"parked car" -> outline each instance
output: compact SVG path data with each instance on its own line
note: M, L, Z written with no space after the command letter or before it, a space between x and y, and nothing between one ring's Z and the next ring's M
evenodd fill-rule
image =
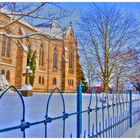
M87 90L85 93L88 94L92 93L93 91L93 87L88 89Z
M90 88L84 93L89 94L93 92L94 94L94 92L99 93L101 92L101 88L99 87L94 87ZM94 89L94 90L93 91L93 89Z
M109 93L113 93L113 88L109 88Z

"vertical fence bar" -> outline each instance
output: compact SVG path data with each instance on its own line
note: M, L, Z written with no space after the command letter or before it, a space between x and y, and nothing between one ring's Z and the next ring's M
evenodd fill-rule
M119 125L118 132L119 136L117 137L120 137L121 131L121 123L120 122L121 118L121 114L119 114L119 119L118 123L119 121L118 127Z
M96 125L96 135L98 138L98 100L97 93L95 93L96 97L96 104L95 113Z
M77 113L78 111L77 118L77 138L83 137L82 136L82 112L81 114L82 110L82 84L80 83L77 88Z
M107 119L105 119L105 123L106 131L106 139L108 137L107 133L108 129L108 126Z
M115 137L117 137L117 116L115 116Z
M94 125L93 123L92 130L92 137L96 137L94 135L94 128L95 130Z
M108 117L108 126L110 126L110 109L109 98L107 96L107 101L108 99L107 104ZM110 139L110 128L108 131L109 137Z
M122 114L124 120L125 118L125 105L124 98L124 94L122 94L123 96L122 95L123 99L122 97L123 107L123 116ZM123 122L123 134L125 130L125 119Z
M70 138L72 138L72 132L70 135Z
M91 128L90 123L90 115L91 109L90 111L90 106L89 104L88 111L88 137L92 136L91 135L91 131L90 126ZM92 96L92 95L91 94L91 96Z
M130 97L129 101L130 99L130 106L129 110L130 114L130 123L129 127L132 127L132 91L131 90L129 91Z
M86 138L86 130L84 130L84 138Z
M129 127L129 117L128 119L129 115L129 107L128 106L129 102L128 97L128 92L126 95L126 113L127 119L128 117L126 124L127 122L126 129L126 131Z
M108 132L108 136L110 139L110 118L108 118L108 129L109 127Z
M104 110L105 108L103 102L102 103L102 125L103 135L103 139L104 137Z
M112 120L112 116L110 119L111 125L110 123L111 129L111 139L113 135L112 134L113 125Z
M102 132L101 126L101 122L99 122L99 136L101 139L101 133L102 135L101 130Z
M113 132L112 136L114 136L114 125L115 119L114 106L115 106L114 99L114 92L113 95L112 107L113 117L112 115L113 119L112 122L113 120L113 129L112 127L113 131L112 134Z

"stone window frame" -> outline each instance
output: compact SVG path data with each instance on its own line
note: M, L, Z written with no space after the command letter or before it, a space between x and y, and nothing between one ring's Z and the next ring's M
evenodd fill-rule
M11 54L11 41L12 39L11 38L4 35L3 36L2 43L2 47L1 56L10 58ZM9 29L6 29L6 33L10 33Z
M41 84L41 76L39 76L39 84Z
M73 70L74 68L74 62L73 64L74 57L74 53L73 46L71 45L69 45L68 50L68 55L69 65L69 69Z
M44 51L45 52L43 44L40 45L39 54L39 66L44 66L44 53L45 55Z
M55 76L53 79L53 85L57 85L57 80Z
M38 81L39 79L38 83L44 85L45 83L45 77L43 76L39 76L39 77Z
M1 75L5 75L5 70L3 68L1 71Z
M9 69L6 73L6 80L9 81L10 81L10 74L11 76Z
M9 70L6 72L3 68L1 71L1 75L4 75L7 81L10 81L10 79L11 75L10 77L11 74Z
M43 75L42 77L42 83L44 86L44 84L45 79Z
M58 67L58 51L56 47L53 49L53 68L57 69Z
M74 83L73 79L68 79L68 84L69 86L73 86L74 84Z

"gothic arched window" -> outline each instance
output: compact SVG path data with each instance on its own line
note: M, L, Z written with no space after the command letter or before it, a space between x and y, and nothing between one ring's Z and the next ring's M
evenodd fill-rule
M11 47L11 38L5 36L5 35L3 36L2 45L2 50L1 55L6 57L10 57ZM5 32L10 33L8 30Z
M72 81L72 87L73 85L73 79Z
M53 85L56 85L57 83L56 77L54 77L53 80Z
M5 56L6 52L6 36L3 36L2 45L2 54L0 55Z
M53 68L57 68L57 56L58 58L57 50L58 49L54 48L53 53Z
M5 75L5 70L2 70L1 73L1 75Z
M40 66L44 66L44 48L42 44L41 43L41 47L39 51L39 64Z
M41 76L39 76L39 84L41 84Z
M69 48L69 68L72 69L73 69L73 50L71 46Z
M7 38L7 49L6 56L9 57L10 57L11 45L11 39L9 38Z
M6 80L9 81L10 81L10 71L7 71L6 76Z
M42 77L42 84L44 84L44 77Z

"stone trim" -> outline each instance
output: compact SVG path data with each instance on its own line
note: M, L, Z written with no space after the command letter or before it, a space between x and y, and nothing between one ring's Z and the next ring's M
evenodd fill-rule
M12 67L16 68L17 67L12 64L8 64L3 62L0 62L0 65L3 65Z

